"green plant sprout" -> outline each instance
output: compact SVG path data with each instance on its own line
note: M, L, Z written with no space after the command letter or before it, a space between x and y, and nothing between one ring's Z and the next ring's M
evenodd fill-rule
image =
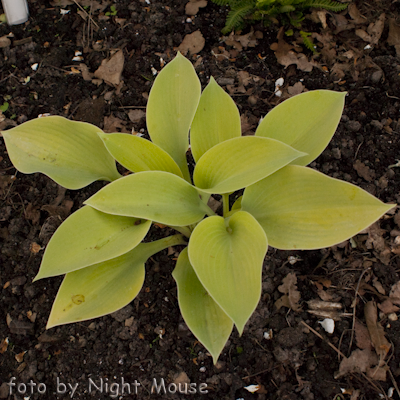
M180 310L188 327L209 352L216 363L235 325L240 335L260 300L263 262L269 245L279 249L317 249L331 246L350 238L373 223L395 205L382 202L357 186L329 177L306 166L320 155L331 139L339 123L344 105L345 93L322 90L310 91L288 99L270 111L258 126L255 136L242 136L239 111L232 99L212 78L202 93L200 82L190 61L179 53L156 77L149 96L146 115L148 131L152 141L134 135L117 133L106 134L96 126L55 116L31 120L2 133L12 164L23 173L42 172L67 189L79 189L97 180L106 180L111 182L85 201L83 207L68 217L55 232L46 248L36 280L66 274L52 307L47 328L98 317L114 312L128 304L136 297L143 286L146 259L169 246L186 246L179 255L173 276L177 283ZM142 242L153 222L169 226L179 233L151 242ZM219 216L207 205L211 194L222 195L224 212ZM188 169L189 130L191 150L196 163L192 177ZM133 173L123 177L117 172L116 161ZM243 189L243 195L230 207L230 195Z
M117 14L117 10L115 6L113 5L110 6L110 11L105 13L106 16L116 16Z
M283 24L288 23L294 27L299 28L304 18L303 12L311 7L316 8L320 8L335 12L341 11L347 8L347 4L340 3L332 0L211 0L218 5L230 7L225 26L222 31L223 34L228 34L233 30L243 28L246 22L251 23L261 20L267 25L272 22L277 23L278 17L282 18Z

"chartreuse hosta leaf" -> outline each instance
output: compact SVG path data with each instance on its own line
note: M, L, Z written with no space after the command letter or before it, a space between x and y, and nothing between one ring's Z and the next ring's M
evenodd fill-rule
M102 131L95 126L84 122L71 121L59 116L50 116L29 121L9 130L2 132L10 159L15 167L23 173L43 172L59 184L69 189L79 189L97 180L105 180L112 181L120 177L114 160L105 147L97 133Z
M129 134L117 133L110 134L98 133L106 147L114 158L124 167L133 172L152 171L164 171L172 173L183 178L182 172L176 163L169 154L150 141L140 137Z
M160 72L151 89L147 105L146 118L148 131L152 141L171 155L181 169L186 180L190 181L186 157L186 152L189 144L188 139L189 129L196 111L199 101L201 93L201 87L200 82L190 61L184 57L178 52L177 56L166 66Z
M223 311L207 292L199 280L189 261L187 247L180 254L175 268L172 274L177 283L178 289L178 299L180 310L185 321L190 330L211 354L215 364L216 362L230 335L233 327L233 322Z
M209 209L206 204L202 201L196 188L178 176L163 171L146 171L126 176L106 186L84 203L105 213L146 219L168 225L184 226L194 224L202 219Z
M325 90L316 90L297 95L283 102L271 110L264 118L256 131L256 136L268 137L279 140L291 146L300 151L307 153L307 155L293 160L291 164L300 165L304 166L308 164L318 157L328 144L336 130L342 114L346 93L342 93Z
M262 228L252 215L243 211L238 211L228 219L217 216L206 218L197 225L191 236L188 249L190 262L204 288L221 308L232 319L241 335L246 323L258 304L261 292L261 277L263 261L267 250L267 238Z
M132 250L116 258L75 271L67 274L61 285L52 308L46 329L59 325L96 318L116 311L128 304L137 296L143 284L145 275L145 263L148 258L165 248L179 244L186 244L181 234L149 243L142 243Z
M151 225L151 221L113 215L103 213L88 206L85 206L74 213L63 222L52 237L46 248L38 275L35 280L67 273L86 267L90 265L111 259L126 253L138 245L146 235Z
M191 150L196 163L203 154L217 144L229 139L241 136L241 124L239 112L233 100L216 82L212 76L210 82L204 90L201 96L199 105L192 123L190 134Z
M202 156L195 167L193 179L196 186L203 191L209 193L216 193L220 194L232 192L250 185L273 173L289 163L305 154L283 143L273 139L250 136L245 136L227 140L213 147Z
M353 236L373 223L395 205L385 204L367 192L352 184L332 178L309 168L300 166L286 166L272 175L245 189L242 202L242 209L252 214L261 225L266 233L271 246L281 249L315 249L328 247L341 242Z

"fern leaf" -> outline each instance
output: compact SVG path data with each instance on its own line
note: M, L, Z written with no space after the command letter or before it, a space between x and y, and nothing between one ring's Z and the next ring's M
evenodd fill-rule
M300 34L303 40L304 45L315 54L317 54L313 41L308 37L311 36L311 33L303 31L300 31Z
M347 4L340 3L336 1L330 0L309 0L304 3L303 7L307 7L322 8L331 11L336 12L341 11L347 8Z
M220 6L224 6L228 5L231 6L233 5L235 1L229 0L212 0L212 2Z
M227 16L226 24L222 31L223 34L226 34L243 24L244 18L248 15L254 10L255 4L252 0L251 2L248 1L241 2L231 9Z

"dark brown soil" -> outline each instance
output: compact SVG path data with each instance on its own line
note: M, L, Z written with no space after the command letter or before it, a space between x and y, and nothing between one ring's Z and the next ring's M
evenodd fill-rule
M389 389L400 382L400 321L381 313L380 320L392 348L386 362L390 369L385 382L367 378L365 374L350 373L338 379L334 378L341 359L327 341L347 356L357 347L351 333L354 307L356 319L365 324L364 305L369 300L381 301L399 279L400 263L395 240L400 234L400 217L388 214L379 223L380 247L365 233L335 248L313 251L280 251L270 248L265 261L262 299L241 337L234 331L216 365L184 324L178 308L176 286L171 274L177 253L161 252L147 263L144 288L132 304L112 315L89 321L45 330L47 318L62 278L47 279L31 283L38 270L45 245L74 202L71 213L104 184L99 182L79 191L64 191L44 175L16 173L6 153L4 142L0 139L0 341L8 338L8 347L0 345L0 398L58 399L71 397L70 385L77 386L73 399L107 399L113 395L111 384L124 382L138 382L137 396L121 393L119 398L218 399L296 399L315 400L387 398ZM160 71L160 57L166 62L171 60L186 34L201 30L206 46L192 59L204 87L211 75L227 90L240 86L238 71L245 71L255 78L244 89L233 94L250 134L258 122L280 99L274 95L276 78L285 77L285 90L300 80L306 89L328 89L348 92L342 121L330 145L311 166L331 176L357 184L385 202L400 203L400 168L392 167L400 157L400 63L394 48L387 43L389 18L397 18L400 6L398 2L373 0L367 5L357 1L359 9L366 18L364 29L386 11L386 23L381 39L371 50L363 50L366 45L350 28L341 32L328 20L337 48L360 49L362 58L349 60L350 67L341 79L330 73L331 64L316 56L321 67L306 73L291 66L286 69L279 64L270 46L276 39L278 28L254 26L264 34L255 47L244 48L233 57L216 57L216 51L231 50L220 38L227 10L210 3L188 22L185 12L186 0L116 1L117 16L104 20L94 11L93 18L99 28L88 41L88 22L81 17L75 4L65 6L70 12L64 15L48 1L31 0L29 4L31 14L28 24L12 27L0 25L0 36L12 34L11 45L1 48L0 67L0 103L7 100L10 107L3 113L7 124L20 123L46 113L87 121L104 127L104 117L114 116L125 131L145 129L145 120L133 124L128 117L130 107L144 107L153 79L152 67ZM117 89L103 82L97 85L73 72L75 50L83 51L83 61L93 73L112 49L123 49L125 60L121 86ZM317 321L324 319L308 313L307 301L318 298L318 288L328 281L330 299L342 304L345 315L338 321L333 334L327 334ZM281 295L278 289L284 277L291 272L296 274L301 295L302 311L275 308L274 303ZM187 381L197 385L197 394L150 394L153 379L168 384ZM17 391L18 384L31 382L38 384L31 395L29 385L25 395ZM321 26L306 20L304 30L320 33ZM160 237L169 233L154 226L148 237ZM262 388L253 395L243 387L260 384ZM10 397L7 384L13 376L17 385ZM94 51L92 42L102 40L102 50ZM200 383L207 383L208 394L199 393ZM91 379L98 387L103 379L103 392L90 385ZM271 330L274 336L268 341L264 335ZM289 257L299 258L295 264L288 263ZM325 340L317 336L303 322L318 332ZM62 395L62 383L67 384L67 393ZM161 328L166 331L161 339L158 334ZM392 398L400 398L395 389ZM30 67L39 64L36 72Z

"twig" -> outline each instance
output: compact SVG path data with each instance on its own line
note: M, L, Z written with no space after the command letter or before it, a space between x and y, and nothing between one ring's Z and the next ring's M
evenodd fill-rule
M343 353L330 342L321 335L304 321L301 321L301 323L309 329L317 336L322 340L324 341L341 356L344 358L347 358Z
M88 14L84 8L75 0L73 0L76 5L81 9L81 11L85 13L86 15L95 26L99 29L100 29L98 25L93 19L90 14Z
M362 272L358 281L355 293L353 311L353 319L352 323L351 336L350 340L349 347L348 351L351 352L350 351L354 337L354 333L355 329L354 327L355 325L356 311L356 307L358 292L361 282L361 280L366 272L372 268L370 267L369 267Z

